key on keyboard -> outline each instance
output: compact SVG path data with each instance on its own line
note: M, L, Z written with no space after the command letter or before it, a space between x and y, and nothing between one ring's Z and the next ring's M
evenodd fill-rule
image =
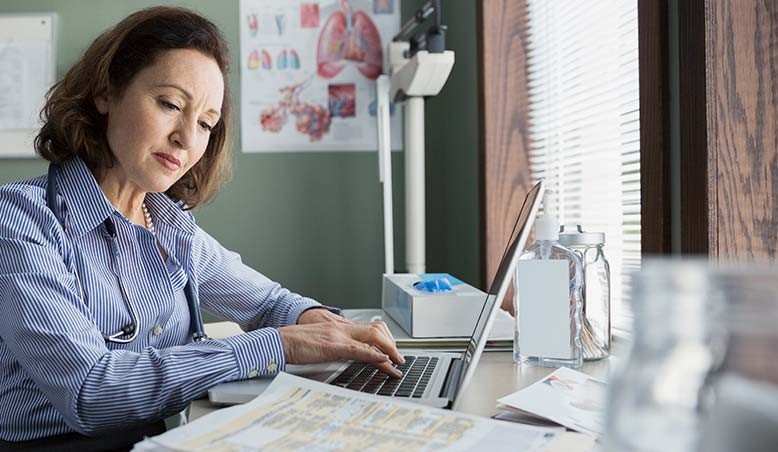
M389 396L421 398L438 361L438 357L405 356L405 364L394 366L403 373L402 377L393 379L379 371L372 365L359 362L353 362L333 380L331 384L363 392Z

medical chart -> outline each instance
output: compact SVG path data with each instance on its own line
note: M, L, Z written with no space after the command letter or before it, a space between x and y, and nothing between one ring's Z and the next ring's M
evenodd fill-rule
M37 13L33 14L8 14L0 15L0 157L35 157L33 139L41 125L39 114L45 103L46 93L55 81L55 52L56 46L54 28L55 18L54 14Z
M137 444L133 450L220 451L283 450L330 451L353 450L384 450L388 451L445 450L534 451L543 449L564 433L562 428L537 427L497 421L378 396L360 393L281 372L263 394L247 404L217 411L184 426Z
M240 0L241 139L243 152L323 151L328 150L375 151L377 146L375 79L387 68L386 47L400 27L400 0ZM392 105L391 138L393 150L402 148L401 107Z

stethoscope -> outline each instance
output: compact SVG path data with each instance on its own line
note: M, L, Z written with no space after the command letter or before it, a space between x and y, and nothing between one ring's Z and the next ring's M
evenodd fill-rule
M188 276L184 291L190 315L190 329L194 343L208 339L204 332L202 320L196 294L192 285L192 279ZM124 344L131 342L136 338L140 330L138 317L125 291L120 277L119 282L123 297L132 321L115 333L109 335L102 333L105 341ZM58 191L58 166L50 163L48 171L48 184L46 194L47 205L64 229L64 216L60 207L56 200L56 195ZM104 234L114 258L118 255L117 236L115 226L110 216L103 222Z

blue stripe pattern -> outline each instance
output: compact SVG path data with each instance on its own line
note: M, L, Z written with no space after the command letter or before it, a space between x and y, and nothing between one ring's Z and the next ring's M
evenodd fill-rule
M152 233L126 219L108 202L86 165L77 158L64 163L59 172L58 201L64 212L64 228L46 205L46 177L0 186L0 419L0 438L7 441L20 441L72 432L93 435L108 429L164 418L181 410L215 384L279 372L285 368L284 350L276 327L293 324L304 310L321 305L317 301L297 295L243 264L238 254L228 251L196 225L192 216L163 194L149 193L145 199L156 228L157 239L168 257L163 260ZM190 276L203 309L222 319L237 322L246 333L226 339L191 343L188 306L182 290ZM113 334L131 322L127 300L135 310L139 320L137 339L127 344L106 343L102 334ZM115 225L117 241L113 245L102 223L109 217Z

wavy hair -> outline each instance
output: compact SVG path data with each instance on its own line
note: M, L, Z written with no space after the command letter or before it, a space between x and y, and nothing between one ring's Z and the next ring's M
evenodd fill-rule
M56 164L77 156L83 160L100 182L104 176L105 170L117 163L106 139L107 118L97 110L94 100L99 96L109 94L121 96L135 76L143 69L152 65L157 57L165 51L177 49L195 49L213 58L220 68L224 81L224 95L220 120L212 130L206 150L200 161L166 191L169 196L184 203L187 208L194 208L211 200L230 173L230 102L228 82L229 62L229 50L225 39L215 24L193 11L176 7L152 7L134 13L100 35L85 52L81 59L70 68L64 77L48 91L46 103L41 113L43 125L35 140L35 150L43 158Z

